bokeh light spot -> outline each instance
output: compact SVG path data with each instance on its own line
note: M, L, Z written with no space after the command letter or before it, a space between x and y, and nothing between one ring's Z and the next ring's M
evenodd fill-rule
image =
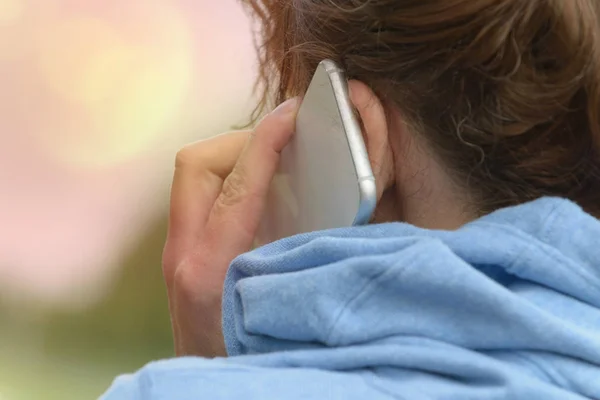
M193 62L184 22L177 19L176 13L157 10L154 15L153 27L157 40L141 42L130 32L117 30L111 25L100 19L79 16L58 22L43 41L39 53L39 62L44 81L59 103L72 110L79 118L59 127L53 125L59 132L46 133L50 150L59 156L62 162L80 167L97 167L124 161L147 149L161 134L165 134L172 121L176 118L189 86Z
M77 18L58 23L45 38L41 48L40 57L40 66L46 82L56 94L66 100L92 107L99 102L106 99L119 85L131 67L132 60L134 55L124 42L117 31L109 25L100 20L89 18Z

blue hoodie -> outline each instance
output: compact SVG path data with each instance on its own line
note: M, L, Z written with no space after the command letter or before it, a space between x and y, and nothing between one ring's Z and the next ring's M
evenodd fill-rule
M182 358L150 363L135 374L118 378L103 399L185 400L274 399L377 400L382 399L430 400L507 399L539 400L600 399L600 222L566 199L546 198L495 212L454 231L436 231L395 223L311 233L282 240L241 256L232 263L224 286L223 325L229 358L216 359Z

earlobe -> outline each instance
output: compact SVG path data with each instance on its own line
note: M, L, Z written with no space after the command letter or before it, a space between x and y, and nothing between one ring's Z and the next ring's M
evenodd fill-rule
M385 110L381 102L374 92L365 83L352 79L349 83L349 92L350 98L355 108L362 123L363 134L367 148L373 171L377 184L377 191L378 199L380 199L386 189L394 185L395 178L394 159L389 134Z

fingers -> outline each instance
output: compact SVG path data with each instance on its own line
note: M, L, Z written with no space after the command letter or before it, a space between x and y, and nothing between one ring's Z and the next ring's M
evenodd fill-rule
M224 253L236 255L249 249L261 219L270 185L277 168L281 151L290 140L295 130L295 118L299 104L298 99L290 99L262 120L253 132L232 172L225 181L221 192L216 201L209 219L209 228L212 236L219 244L219 248L223 249Z
M285 103L262 120L252 132L236 132L223 135L187 146L178 153L172 187L169 229L163 257L163 269L169 297L169 303L177 354L225 355L221 324L221 313L220 308L223 281L229 264L234 257L249 249L259 223L268 191L279 160L279 154L289 141L295 129L295 117L298 106L297 99Z
M165 247L163 265L165 269L165 278L171 280L177 262L176 257L184 254L196 244L205 226L212 207L220 192L224 180L233 168L250 134L250 130L228 133L190 144L178 152L171 192L169 224L167 240Z

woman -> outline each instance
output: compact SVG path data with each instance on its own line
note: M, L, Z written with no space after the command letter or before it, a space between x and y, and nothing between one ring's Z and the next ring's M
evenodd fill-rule
M269 94L277 92L277 103L290 98L262 120L253 131L232 133L190 145L179 152L172 191L169 234L163 260L177 355L195 356L151 363L132 376L117 379L105 399L571 399L600 398L600 96L600 2L591 0L249 0L245 2L262 22L261 75L265 96L258 111L269 105ZM380 192L375 222L403 221L300 235L248 253L264 206L265 195L281 151L292 135L297 104L318 62L326 57L339 61L351 79L350 94L360 120Z

